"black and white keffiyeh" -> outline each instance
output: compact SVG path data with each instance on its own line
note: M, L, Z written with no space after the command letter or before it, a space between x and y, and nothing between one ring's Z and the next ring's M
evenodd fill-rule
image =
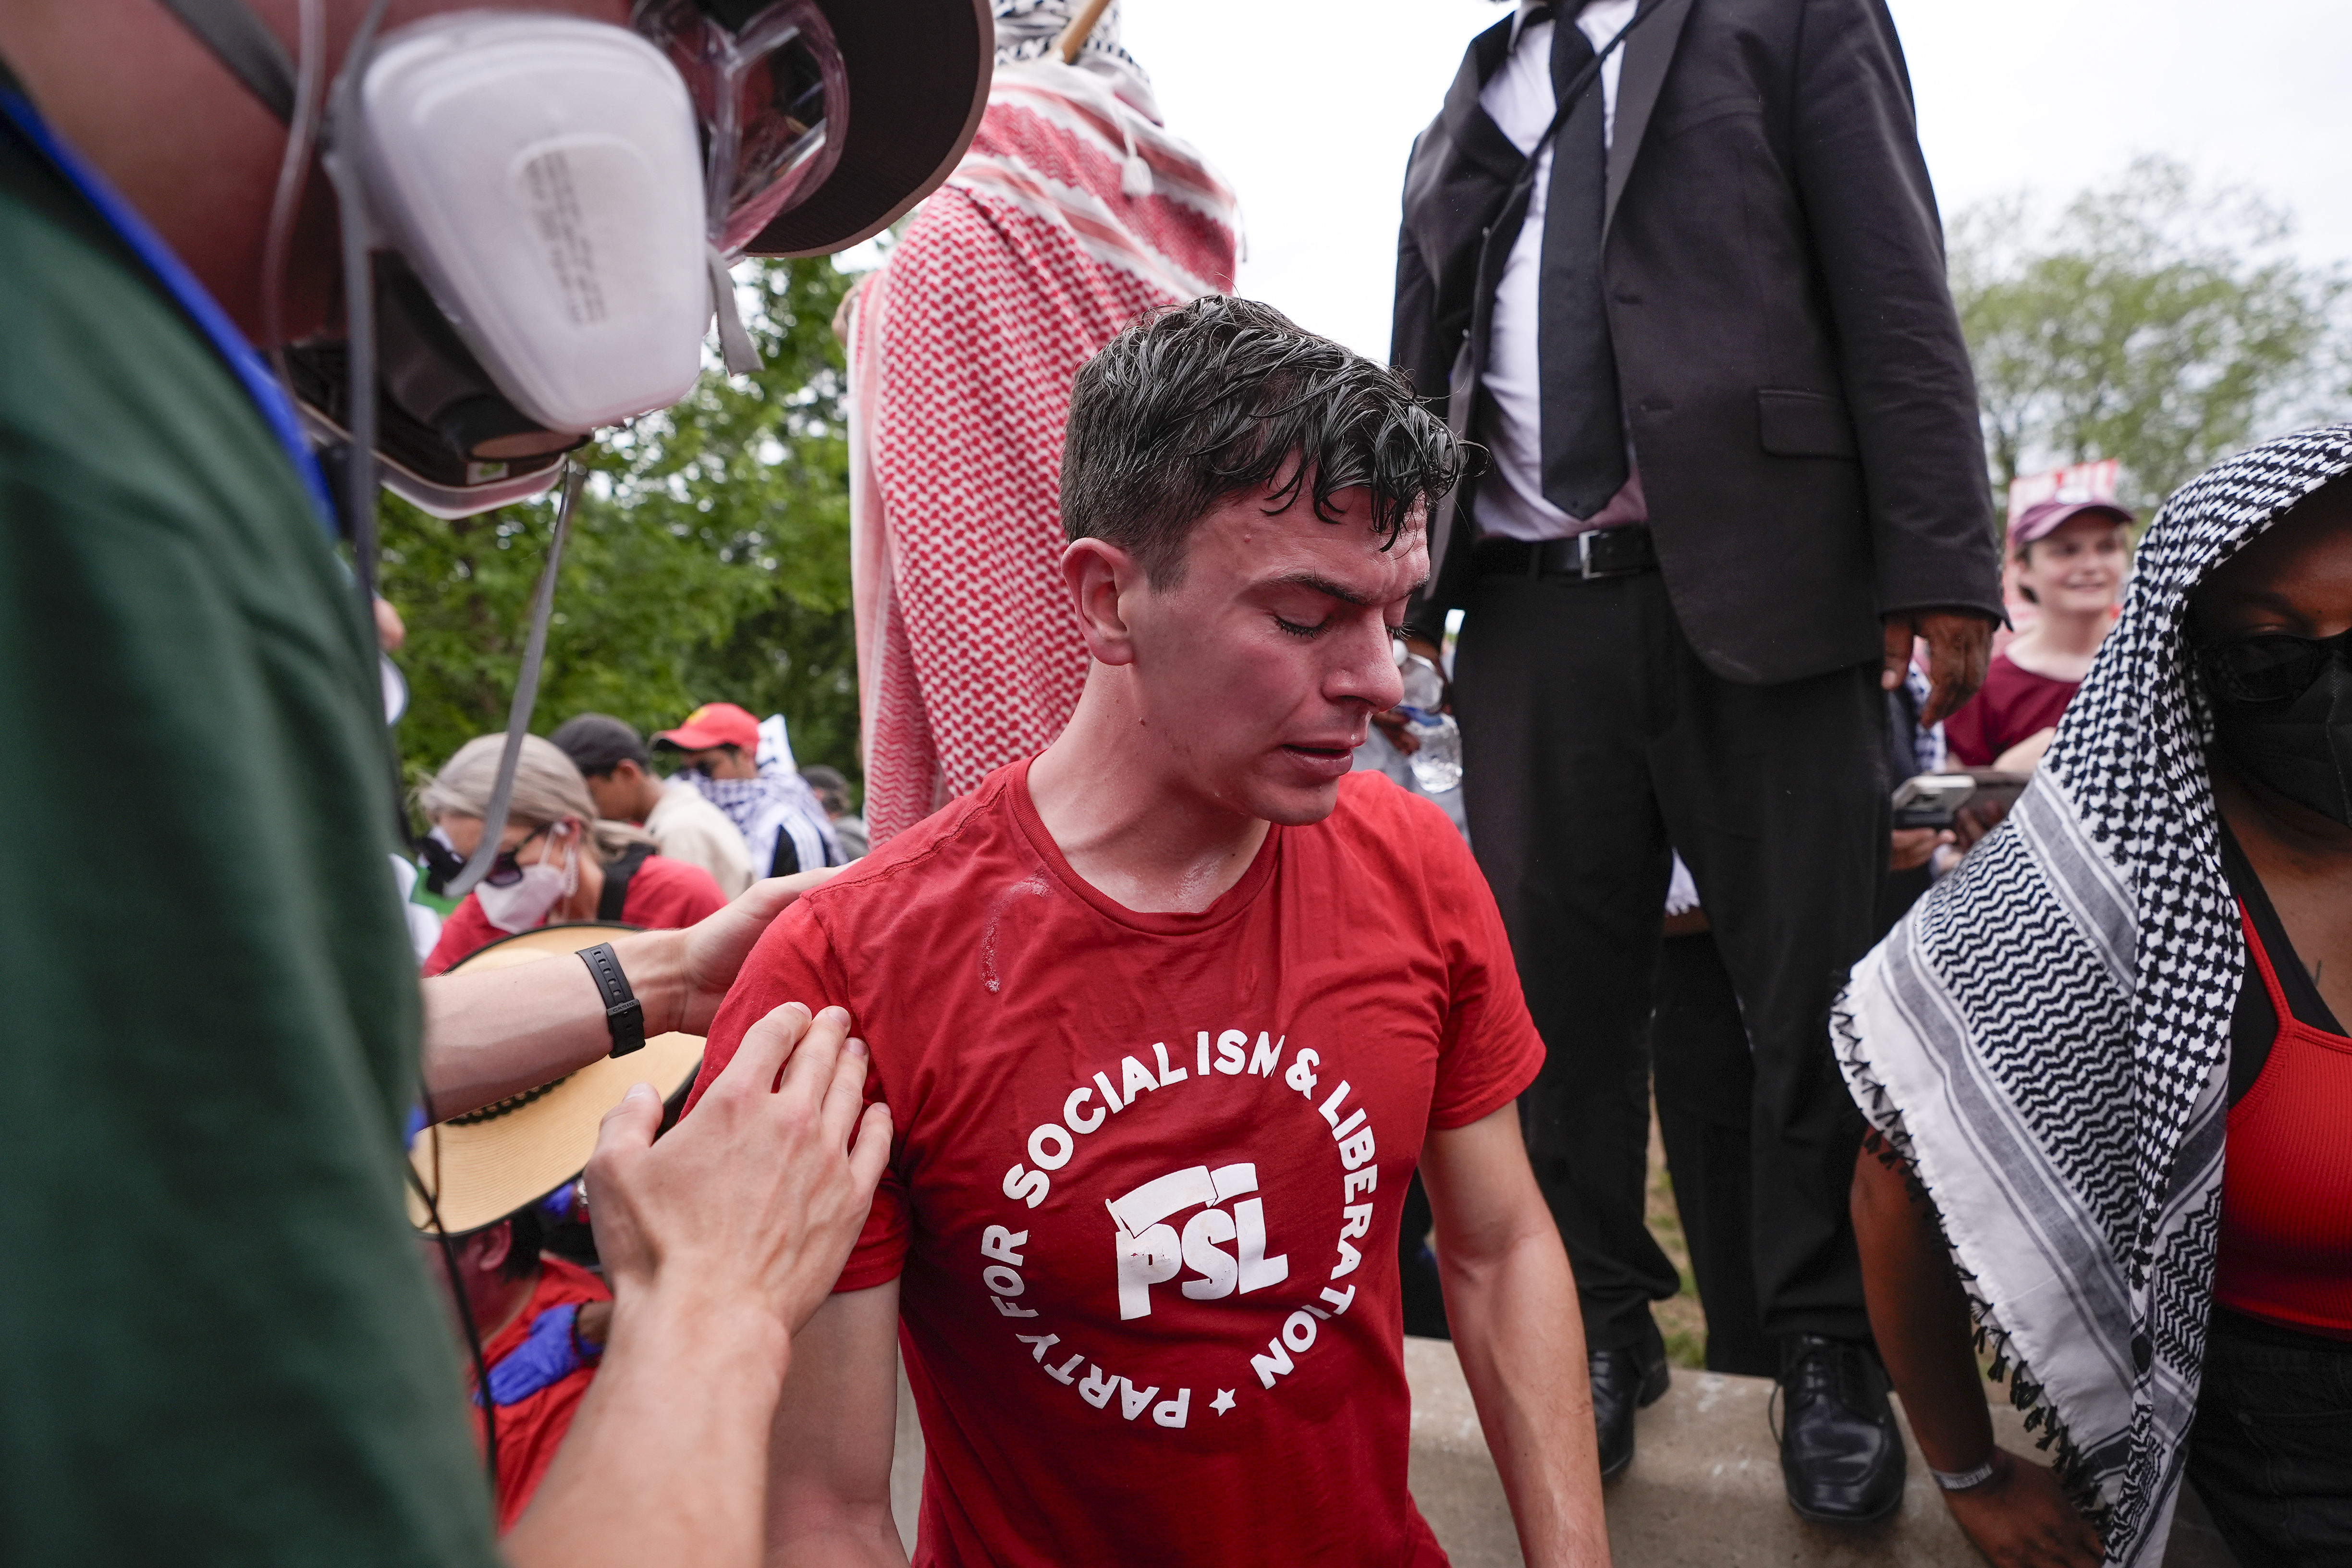
M2011 1391L2120 1565L2160 1561L2179 1490L2199 1385L2220 1221L2230 1018L2244 965L2242 938L2219 857L2216 812L2204 758L2210 721L2185 654L2182 626L2191 589L2297 501L2352 467L2352 426L2335 426L2277 439L2217 464L2173 496L2142 542L2126 604L2031 784L2005 821L1856 968L1832 1015L1833 1042L1851 1091L1933 1200L1982 1329L2014 1368Z

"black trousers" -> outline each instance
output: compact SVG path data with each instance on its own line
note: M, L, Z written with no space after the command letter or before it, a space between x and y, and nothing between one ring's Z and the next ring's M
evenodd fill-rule
M1754 1045L1750 1163L1755 1288L1766 1335L1810 1331L1864 1339L1868 1330L1846 1199L1863 1127L1829 1053L1826 1014L1848 967L1868 948L1887 834L1883 696L1869 665L1775 686L1742 686L1710 673L1691 650L1655 572L1608 579L1483 575L1473 584L1456 658L1455 709L1464 733L1465 803L1474 845L1501 907L1530 1010L1549 1052L1542 1074L1519 1102L1530 1157L1576 1271L1590 1346L1635 1345L1652 1332L1647 1303L1674 1295L1679 1279L1643 1223L1650 1078L1646 1041L1672 843L1692 869Z
M1753 1213L1752 1125L1755 1074L1748 1040L1732 983L1709 931L1667 936L1663 945L1650 1037L1656 1111L1674 1192L1706 1324L1705 1366L1714 1372L1769 1376L1778 1372L1777 1347L1762 1329L1752 1247Z
M2352 1344L2281 1329L2216 1306L2212 1309L2200 1397L2190 1444L2189 1473L2221 1535L2245 1568L2344 1568L2352 1563Z

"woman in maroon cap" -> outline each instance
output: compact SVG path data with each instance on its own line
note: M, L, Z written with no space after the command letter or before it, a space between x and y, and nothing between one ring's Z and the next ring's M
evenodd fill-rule
M2031 772L2053 733L2059 718L2084 679L2113 619L2128 559L2126 533L2134 514L2110 502L2053 501L2030 506L2013 523L2010 541L2022 595L2038 608L2038 619L1993 658L1986 679L1974 697L1945 722L1949 759L1958 765Z

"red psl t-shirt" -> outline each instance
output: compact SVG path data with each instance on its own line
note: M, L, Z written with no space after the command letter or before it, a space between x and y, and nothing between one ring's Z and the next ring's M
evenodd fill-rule
M1031 805L1022 763L800 900L765 933L713 1025L697 1095L729 1060L749 1025L788 1000L847 1006L874 1055L868 1089L894 1112L894 1157L838 1290L901 1279L901 1338L928 1446L919 1563L1439 1563L1445 1560L1405 1491L1409 1412L1395 1256L1400 1209L1427 1129L1465 1126L1512 1102L1543 1060L1492 897L1461 838L1437 808L1370 773L1343 778L1334 815L1311 827L1275 827L1242 879L1202 914L1134 913L1074 875Z
M1989 767L2005 751L2047 728L2054 726L2080 685L2027 671L2010 659L2005 651L1992 658L1985 680L1975 694L1945 721L1946 746L1953 761L1966 767Z
M652 854L641 863L628 885L621 916L622 922L646 929L677 929L692 925L723 907L727 900L709 873L701 867ZM468 892L448 917L422 972L427 976L440 974L478 949L509 934L489 921L474 893Z
M594 1366L584 1366L511 1404L497 1406L499 1477L498 1527L501 1534L511 1529L530 1500L564 1437L594 1375ZM558 1306L611 1300L610 1290L593 1273L562 1259L542 1256L541 1280L522 1312L483 1346L484 1363L493 1368L521 1346L540 1317Z

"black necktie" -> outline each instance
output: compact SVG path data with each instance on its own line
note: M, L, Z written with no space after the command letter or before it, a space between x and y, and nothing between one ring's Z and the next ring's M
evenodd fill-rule
M1538 304L1538 354L1543 495L1553 504L1579 520L1593 516L1623 485L1628 476L1619 385L1603 293L1601 243L1606 185L1603 89L1597 72L1556 134L1541 244ZM1563 92L1595 54L1568 5L1556 19L1550 64L1555 92Z

